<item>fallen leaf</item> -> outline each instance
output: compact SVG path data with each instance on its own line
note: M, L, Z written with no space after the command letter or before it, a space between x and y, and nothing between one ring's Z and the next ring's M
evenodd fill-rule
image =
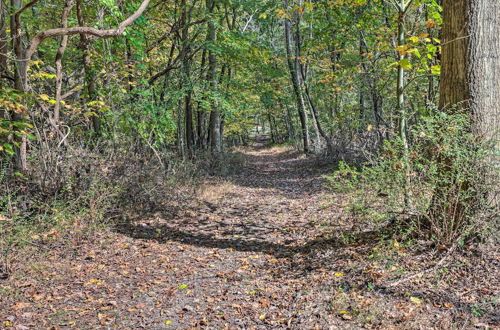
M422 300L420 298L414 297L410 297L410 301L416 305L420 305L422 304Z
M19 310L24 309L29 307L30 305L29 303L19 302L17 303L10 308L14 310Z

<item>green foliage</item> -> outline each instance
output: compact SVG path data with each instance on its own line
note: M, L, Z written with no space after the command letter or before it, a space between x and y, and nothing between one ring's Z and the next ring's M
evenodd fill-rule
M149 145L155 148L159 148L172 143L175 139L176 127L172 109L165 108L157 105L153 97L153 92L149 89L144 89L140 88L135 90L133 94L124 96L134 100L124 107L122 115L121 128L124 132L128 132L135 133L131 136L138 136ZM170 94L173 98L170 104L172 108L182 95L182 90L176 94Z
M471 120L468 114L452 114L438 112L434 115L424 118L411 132L412 143L410 147L410 168L412 209L407 208L404 201L404 187L406 176L402 143L398 139L386 140L380 154L375 157L373 161L357 168L341 162L338 170L328 177L331 187L337 191L351 193L353 198L351 209L357 214L361 211L370 214L370 210L383 216L372 216L372 220L384 219L394 214L405 214L415 220L413 229L417 229L423 234L441 243L452 243L458 238L467 236L477 230L481 220L477 215L486 209L486 191L490 188L483 178L485 160L488 154L488 146L484 145L471 132Z
M0 91L0 156L9 157L14 155L14 148L20 145L20 140L24 135L32 139L34 138L29 132L32 126L25 117L26 113L26 107L24 100L29 97L12 89L5 89Z

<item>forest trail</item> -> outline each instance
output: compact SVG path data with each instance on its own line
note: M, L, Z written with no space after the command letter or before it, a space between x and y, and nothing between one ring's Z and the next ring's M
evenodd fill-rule
M376 282L388 275L386 266L371 259L376 243L376 232L366 231L353 238L353 225L348 222L341 207L343 201L326 193L323 175L331 172L332 166L307 157L285 147L267 147L262 138L256 145L243 151L247 160L243 170L227 178L212 178L202 185L199 202L161 209L103 232L97 232L91 242L75 243L75 248L54 248L36 262L19 263L15 272L7 281L0 282L3 290L12 290L14 300L0 302L0 319L29 328L135 329L248 328L269 329L302 329L415 328L436 325L436 318L445 329L453 317L450 309L433 307L437 303L417 298L411 301L405 293L392 292Z

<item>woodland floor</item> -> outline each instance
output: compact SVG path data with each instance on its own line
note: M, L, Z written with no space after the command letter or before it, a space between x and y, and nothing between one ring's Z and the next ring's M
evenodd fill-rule
M445 252L420 252L417 247L401 246L384 236L384 229L357 222L345 209L345 198L326 191L323 175L331 172L332 164L301 155L288 148L267 146L262 141L244 151L247 163L241 171L226 178L209 178L199 190L200 199L166 206L94 234L91 239L40 247L35 254L20 253L12 263L10 277L0 280L0 328L7 325L19 329L105 329L109 328L132 329L240 328L273 329L355 329L364 328L399 329L500 328L497 300L499 295L498 255L495 251L481 252L474 250L458 252L441 266L391 288L391 283L436 264Z

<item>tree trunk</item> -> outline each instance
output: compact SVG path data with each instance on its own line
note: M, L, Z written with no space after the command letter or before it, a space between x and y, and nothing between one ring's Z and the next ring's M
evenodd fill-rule
M55 102L53 117L55 127L59 127L62 96L63 70L63 66L62 61L68 42L69 35L63 35L61 38L60 45L57 51L55 59L56 73L55 98L56 104ZM68 18L71 10L74 5L74 0L67 0L66 5L63 10L61 21L61 28L67 28L68 24Z
M290 28L291 23L289 18L285 16L284 25L287 62L292 82L294 93L295 94L298 108L299 119L300 119L302 135L304 152L309 153L309 134L307 124L307 119L304 100L301 89L299 84L299 80L298 69L294 64L292 56L292 51L291 47L292 43L291 39ZM285 5L285 9L288 10L288 0L284 0Z
M500 145L499 140L500 116L500 2L496 0L474 0L469 2L468 14L469 12L468 27L469 42L467 75L469 84L470 106L473 117L473 132L478 136L482 136L487 142L492 143L494 151L489 158L492 168L491 173L485 173L487 182L492 188L490 192L490 199L492 206L498 207L499 198L498 171L500 157L498 153Z
M212 98L212 109L210 115L210 124L209 131L211 152L217 154L222 151L221 138L220 131L221 133L221 118L219 105L214 94ZM207 76L213 93L216 94L218 82L216 74L217 68L217 60L216 56L212 50L208 50L208 57L209 67ZM208 24L208 35L207 40L209 44L216 42L216 27L213 21L209 19ZM206 0L206 5L209 12L213 13L215 0Z
M182 12L181 23L183 26L181 34L181 40L183 51L182 63L183 73L183 88L187 89L185 93L184 100L185 140L188 154L191 158L193 156L194 136L193 126L192 97L192 90L190 72L190 60L189 56L191 49L188 38L189 34L189 28L188 21L189 19L187 11L186 0L181 1Z
M494 149L498 151L498 137L500 110L500 39L498 33L500 26L500 3L496 0L443 0L443 10L442 51L441 60L442 65L440 92L440 108L450 113L467 111L471 113L473 120L471 129L476 136L494 144ZM459 221L458 216L462 216L466 212L470 213L476 211L472 210L477 203L477 199L473 198L457 201L451 201L447 193L452 187L438 185L435 191L429 215L437 220L439 224L446 228L447 223L455 224ZM485 173L485 183L492 189L489 191L492 207L498 207L498 188L497 175L498 157L493 154L487 160L492 169ZM448 175L450 168L448 164L454 159L440 159L440 176ZM464 182L454 189L459 189L459 193L464 189L469 189L471 182ZM461 229L454 224L452 228L456 231Z
M404 190L404 198L405 208L411 211L413 208L411 197L410 180L410 173L409 150L407 134L407 116L405 104L405 70L402 62L407 59L402 49L405 44L405 23L406 13L409 3L407 5L406 0L401 0L398 6L398 39L397 43L398 47L398 59L399 63L398 67L397 84L397 103L399 130L399 136L403 145L403 158L405 175Z
M20 18L21 12L22 0L11 0L11 6L13 13L10 17L10 21L12 48L14 51L16 61L14 65L14 88L21 92L26 92L25 85L27 74L27 64L25 60L25 53L21 38L21 23ZM16 149L16 166L20 171L27 171L27 139L24 134L20 140L16 141L19 145ZM21 114L14 112L12 115L12 121L17 122L23 121L27 118Z
M6 21L7 14L7 10L6 6L2 0L0 0L0 88L4 87L4 81L10 78L8 70L8 59L7 55L8 51L7 32L7 19Z
M87 91L88 97L90 101L94 101L96 97L96 93L95 74L91 66L90 49L90 39L84 34L80 34L80 44L79 46L82 52L82 60L84 79ZM84 26L85 24L84 16L82 10L81 0L78 0L76 4L77 17L79 25ZM91 117L93 129L95 134L100 135L100 120L98 116L93 115Z
M444 10L443 15L442 40L441 63L440 92L439 108L443 110L456 106L467 107L466 101L469 100L469 85L467 81L467 46L468 42L467 37L467 0L443 0L443 6Z

